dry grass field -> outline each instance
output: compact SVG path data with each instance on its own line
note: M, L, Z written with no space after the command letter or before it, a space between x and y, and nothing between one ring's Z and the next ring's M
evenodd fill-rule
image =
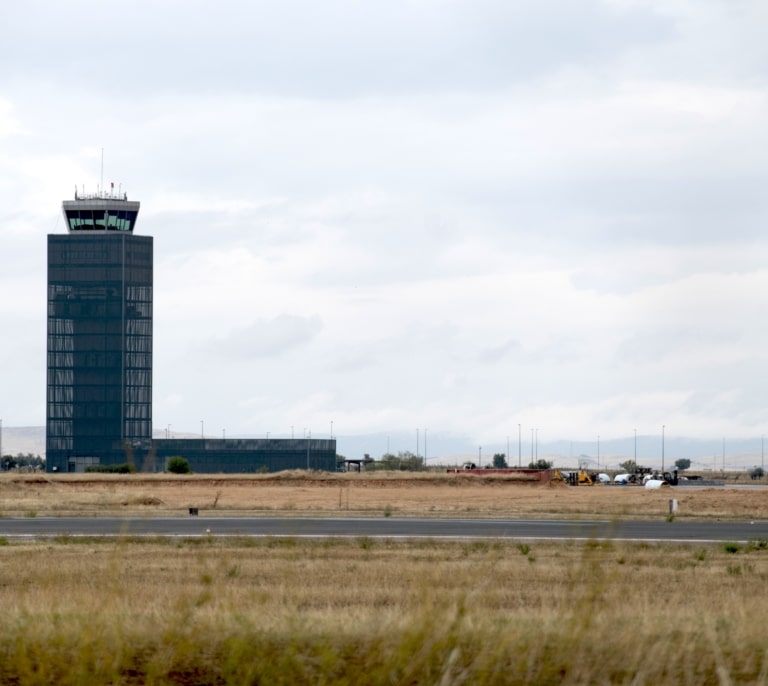
M765 684L768 680L768 645L764 625L768 610L768 544L703 546L629 543L520 544L492 541L463 542L370 540L220 539L108 540L62 538L26 543L0 541L0 683L33 684L541 684Z
M268 514L361 515L380 516L385 512L393 516L588 517L655 517L667 514L669 498L678 499L678 517L768 519L768 490L679 487L651 491L635 486L568 487L563 485L530 485L506 476L474 476L459 474L362 473L333 474L294 472L249 476L177 475L88 475L4 474L0 477L0 516L60 515L69 514L137 514L174 515L186 513L188 507L197 507L207 515Z
M455 684L722 684L768 684L768 593L768 542L692 545L619 542L523 543L508 541L401 541L370 539L309 540L292 538L94 539L64 536L25 542L0 538L0 684ZM190 506L210 514L482 516L666 517L670 497L679 500L681 517L765 519L767 491L685 488L651 491L630 487L530 486L502 478L459 475L345 474L296 473L247 477L140 475L3 475L0 479L0 517L111 514L185 516Z

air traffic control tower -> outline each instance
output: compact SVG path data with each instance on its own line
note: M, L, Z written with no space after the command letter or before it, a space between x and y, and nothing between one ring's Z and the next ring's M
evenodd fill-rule
M89 195L75 193L74 200L62 202L67 234L48 234L46 471L84 471L89 466L132 462L140 470L152 446L152 370L153 238L134 234L140 203L112 190Z

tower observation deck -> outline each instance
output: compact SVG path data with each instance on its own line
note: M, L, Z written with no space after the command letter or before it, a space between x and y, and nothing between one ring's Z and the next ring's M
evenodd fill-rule
M132 233L137 219L140 205L139 201L129 201L125 193L115 193L113 186L109 192L103 191L93 194L79 194L76 188L74 200L64 201L62 207L69 232L106 231L115 231Z

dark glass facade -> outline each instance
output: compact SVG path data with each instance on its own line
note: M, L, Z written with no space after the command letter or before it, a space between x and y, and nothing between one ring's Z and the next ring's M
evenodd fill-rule
M186 458L193 473L251 473L303 469L333 471L337 469L336 440L323 439L159 439L154 441L152 454L146 460L147 471L164 471L168 459L175 456Z
M152 349L153 237L136 236L116 225L109 230L70 229L68 235L48 235L47 392L46 458L48 471L82 471L90 464L109 464L132 461L139 467L151 446L152 430ZM72 222L67 206L77 203L65 203L65 217ZM85 207L75 209L78 216L90 210ZM119 203L115 212L125 211Z

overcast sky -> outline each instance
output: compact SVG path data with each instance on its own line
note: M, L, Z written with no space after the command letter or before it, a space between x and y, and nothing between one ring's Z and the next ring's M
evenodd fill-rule
M428 429L431 435L454 432L482 445L537 427L546 438L585 440L667 432L667 436L750 437L768 433L768 221L768 4L762 0L464 0L360 1L137 0L131 3L31 0L0 4L0 415L7 427L45 423L46 234L65 232L60 203L80 187L96 191L104 149L104 178L142 203L136 233L155 236L154 429L234 435L283 435L344 436Z

